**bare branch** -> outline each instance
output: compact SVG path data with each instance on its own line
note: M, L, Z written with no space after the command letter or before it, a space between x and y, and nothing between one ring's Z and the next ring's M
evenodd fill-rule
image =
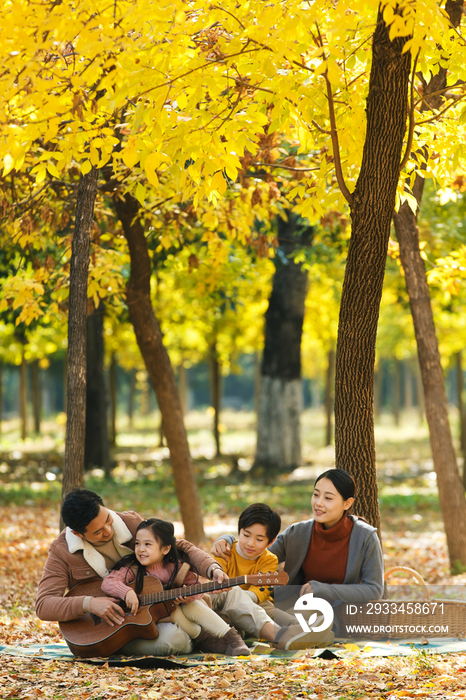
M414 115L414 81L417 63L420 51L419 49L414 60L411 78L410 95L409 124L409 129L407 142L404 156L400 165L400 172L403 171L409 159L413 142L415 122Z

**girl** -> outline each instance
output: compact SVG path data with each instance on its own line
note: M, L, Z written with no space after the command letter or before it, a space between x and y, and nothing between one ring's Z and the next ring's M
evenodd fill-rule
M177 548L173 524L156 518L152 518L140 523L136 531L135 551L118 562L113 571L102 581L102 589L106 594L123 599L133 615L137 613L139 606L138 594L142 591L145 574L156 576L161 582L164 588L169 589L172 585L183 561L188 561L186 554ZM250 651L234 628L230 628L210 607L199 600L202 594L176 600L178 607L171 613L170 620L178 624L193 640L203 652L222 653L232 656L249 655ZM197 575L190 570L183 583L190 585L197 583ZM136 581L135 591L126 584Z

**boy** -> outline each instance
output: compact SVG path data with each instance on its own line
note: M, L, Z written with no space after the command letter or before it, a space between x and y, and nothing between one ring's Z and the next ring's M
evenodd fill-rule
M229 578L277 570L278 558L267 550L267 546L273 542L280 530L282 518L266 504L257 503L249 506L241 513L238 523L238 539L232 543L228 563L222 558L213 556L221 565ZM245 584L227 591L211 595L213 609L235 627L249 636L259 637L274 642L276 631L273 621L259 605L271 596L268 589L262 590L256 586Z

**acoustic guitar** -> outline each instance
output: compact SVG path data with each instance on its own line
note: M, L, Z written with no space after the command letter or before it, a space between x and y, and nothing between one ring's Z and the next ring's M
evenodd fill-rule
M140 606L137 614L133 615L126 609L124 622L118 626L111 627L100 617L89 612L76 619L59 623L60 630L69 648L76 657L89 658L97 656L109 656L133 639L154 639L158 636L157 621L170 615L176 606L173 599L215 591L245 584L257 586L262 588L287 584L288 576L283 570L242 576L228 579L221 583L213 581L175 589L165 590L157 577L145 576L142 591L139 595ZM74 596L105 596L101 589L102 579L97 577L76 585L67 593L67 597ZM129 584L134 590L135 582Z

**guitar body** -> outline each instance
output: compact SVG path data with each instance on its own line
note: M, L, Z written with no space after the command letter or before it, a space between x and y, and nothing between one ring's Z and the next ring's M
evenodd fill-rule
M125 621L120 625L111 627L101 618L91 613L87 613L74 620L59 623L60 630L68 646L74 655L81 658L88 658L96 656L102 656L106 657L116 652L128 642L134 639L155 639L159 634L155 623L160 619L169 616L176 606L172 600L141 606L137 614L133 615L129 612L125 612ZM96 578L78 584L69 591L67 596L91 596L106 597L101 588L102 579ZM160 581L154 576L145 576L143 590L140 595L151 595L163 591L163 587ZM134 589L134 583L128 585ZM124 603L120 604L124 608Z

